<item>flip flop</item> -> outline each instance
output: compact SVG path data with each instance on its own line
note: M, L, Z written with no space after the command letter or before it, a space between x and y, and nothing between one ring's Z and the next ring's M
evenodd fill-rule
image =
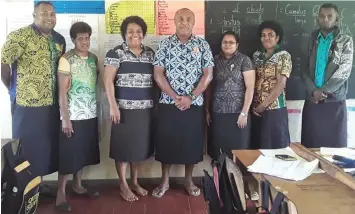
M190 196L195 196L195 197L200 195L201 192L199 188L198 187L193 185L194 186L186 187L185 188L185 189L188 193Z
M87 191L83 193L80 193L76 192L73 188L72 190L72 194L76 196L85 197L95 198L99 196L99 192L87 189Z
M161 198L165 194L167 190L169 190L170 187L168 186L165 188L156 187L152 192L152 196L157 198Z

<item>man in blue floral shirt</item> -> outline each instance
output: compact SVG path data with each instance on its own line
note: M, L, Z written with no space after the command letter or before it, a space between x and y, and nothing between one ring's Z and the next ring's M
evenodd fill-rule
M162 197L169 188L169 172L171 164L185 164L185 188L188 193L193 196L198 196L201 190L193 184L192 177L192 172L195 164L203 160L204 123L203 98L203 94L213 77L213 56L209 44L203 39L192 34L192 30L195 22L195 17L193 12L185 7L177 11L174 18L174 22L176 27L176 33L161 42L156 53L154 65L154 78L158 85L162 91L159 101L159 112L157 124L156 148L156 159L162 163L162 181L160 185L154 189L152 195L156 197Z

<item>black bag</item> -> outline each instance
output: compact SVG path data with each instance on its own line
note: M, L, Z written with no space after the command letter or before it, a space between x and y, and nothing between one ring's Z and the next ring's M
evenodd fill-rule
M35 214L38 204L39 194L39 188L41 181L41 177L33 174L30 163L26 159L21 156L21 144L19 140L14 140L4 145L2 149L5 165L2 173L1 184L2 194L1 209L2 213L11 214Z
M269 211L269 204L271 197L271 188L270 190L271 185L269 181L265 180L260 182L261 193L262 201L261 199L262 205L261 203L262 212L260 213L267 214L284 214L288 213L288 206L286 201L284 201L285 197L284 193L278 192L274 200L272 203L271 209Z
M256 207L251 206L252 203L248 203L245 195L243 177L241 172L237 165L224 153L221 153L220 157L218 161L212 163L212 167L214 172L214 176L212 179L205 170L205 175L203 179L203 183L205 194L204 196L206 201L209 202L209 208L210 214L237 214L256 213ZM215 199L217 196L217 200Z

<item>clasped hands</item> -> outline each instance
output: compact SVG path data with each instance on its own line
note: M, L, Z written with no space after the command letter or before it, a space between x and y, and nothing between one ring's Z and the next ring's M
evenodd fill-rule
M176 96L176 99L174 99L175 106L180 110L183 111L189 109L192 103L192 98L189 96Z
M316 89L316 90L313 91L312 95L312 99L311 99L313 103L317 103L315 104L320 103L318 102L327 98L327 94L326 94L321 91Z

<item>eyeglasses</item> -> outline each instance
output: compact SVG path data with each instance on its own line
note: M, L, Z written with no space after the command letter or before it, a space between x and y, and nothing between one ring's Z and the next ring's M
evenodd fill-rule
M232 45L236 44L236 42L230 41L223 41L222 44L225 45Z

